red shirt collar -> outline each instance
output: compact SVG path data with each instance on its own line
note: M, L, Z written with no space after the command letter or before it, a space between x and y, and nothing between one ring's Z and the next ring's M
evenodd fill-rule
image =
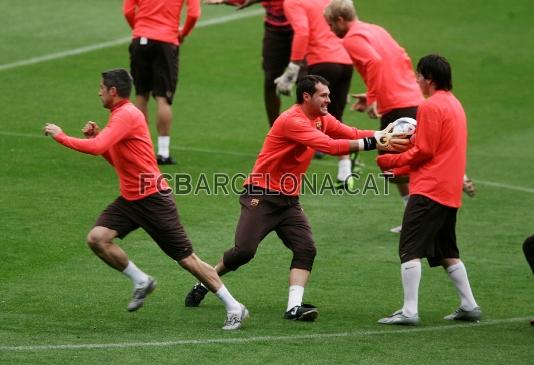
M130 102L130 100L128 99L122 99L113 106L110 111L112 112L119 108L120 107Z

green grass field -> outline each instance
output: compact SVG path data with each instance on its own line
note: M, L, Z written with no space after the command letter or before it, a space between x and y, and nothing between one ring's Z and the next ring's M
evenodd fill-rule
M485 315L480 324L448 323L441 318L456 308L458 298L443 270L423 268L419 307L422 324L419 328L382 327L375 321L402 306L396 235L387 230L401 222L402 206L397 194L356 196L302 196L302 203L312 224L319 252L304 300L319 306L321 313L316 323L295 323L282 320L287 298L287 272L291 255L273 233L262 244L254 261L223 279L228 287L251 310L251 318L239 332L223 333L224 309L212 294L198 309L184 308L183 298L195 281L159 250L144 232L134 232L121 243L135 263L160 281L158 289L139 312L129 314L125 309L131 293L130 281L102 264L85 245L85 236L102 209L119 194L115 174L103 159L75 153L40 135L44 122L56 122L74 136L88 119L104 124L108 117L97 96L101 70L128 66L127 43L26 65L23 61L128 37L129 32L121 13L121 1L3 0L0 4L0 88L2 111L0 130L1 175L0 364L152 364L458 364L532 364L534 331L527 322L534 313L534 279L521 253L521 242L534 231L533 155L530 139L534 139L532 88L534 82L532 4L531 0L503 1L357 1L361 19L383 25L405 46L414 61L431 52L439 52L451 60L455 93L463 103L469 120L468 173L478 186L476 199L465 198L458 220L458 240L476 297ZM172 134L172 153L180 163L163 169L170 173L249 173L267 130L262 98L261 46L262 20L255 7L250 17L197 28L182 48L180 81L174 105L175 119ZM181 218L199 256L213 264L231 244L239 212L237 196L177 196ZM335 174L335 157L313 162L309 173ZM203 7L203 21L235 14L230 7ZM376 128L376 122L347 110L345 122L363 128ZM373 153L362 154L367 172L377 174ZM355 73L353 92L363 89Z

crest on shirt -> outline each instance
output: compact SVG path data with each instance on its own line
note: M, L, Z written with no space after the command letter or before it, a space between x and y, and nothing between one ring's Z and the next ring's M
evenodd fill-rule
M260 200L258 198L255 198L251 199L250 205L253 207L255 207L259 204Z
M316 127L318 130L322 130L322 119L321 121L320 119L315 122Z

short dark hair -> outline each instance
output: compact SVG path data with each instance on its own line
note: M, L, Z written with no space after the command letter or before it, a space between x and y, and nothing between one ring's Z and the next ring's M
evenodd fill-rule
M297 93L297 103L302 104L304 100L303 95L305 93L312 95L316 92L316 84L320 83L326 86L329 86L329 82L324 78L320 76L316 75L308 75L305 76L297 82L296 95Z
M417 72L425 78L423 79L431 80L434 82L436 90L445 90L447 91L452 90L452 74L450 65L446 58L437 54L429 54L429 55L422 57L417 64Z
M120 68L116 68L118 69L113 69L102 72L102 77L103 83L106 87L108 89L115 87L117 91L118 96L125 98L129 98L131 93L132 85L132 78L130 74L127 70Z

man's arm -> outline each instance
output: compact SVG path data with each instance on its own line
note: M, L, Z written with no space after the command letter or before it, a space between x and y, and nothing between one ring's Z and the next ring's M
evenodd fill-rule
M376 138L371 135L382 132L366 131L362 131L360 139L334 139L309 125L308 121L297 118L285 121L284 136L289 139L320 151L327 154L334 155L344 155L353 152L377 149L386 149L377 144ZM410 147L410 142L406 139L392 139L387 150L403 151ZM358 132L353 136L358 138ZM372 136L363 137L368 134Z
M299 63L304 61L308 50L309 36L310 32L308 19L305 11L302 7L299 1L293 0L285 0L283 6L285 15L292 27L294 34L292 42L290 59L292 62Z
M180 29L179 33L180 43L182 43L185 37L186 37L190 34L197 22L201 14L200 0L187 0L187 14L184 26Z
M437 111L433 111L431 107L420 107L417 117L418 123L414 147L403 153L382 155L377 157L377 162L383 171L395 168L409 166L413 168L433 158L439 146L439 142L441 133L441 123Z
M99 127L95 122L90 121L86 123L86 124L81 130L85 137L89 139L91 138L95 138L100 132L100 128ZM101 155L113 166L114 166L114 164L110 154L108 150Z
M375 131L371 130L360 130L356 128L344 124L331 115L328 115L322 118L325 123L325 128L324 133L332 138L337 139L360 139L366 137L370 137L374 136Z
M124 0L123 5L123 14L131 29L133 29L135 24L135 19L137 0Z
M83 139L67 136L58 125L46 123L44 130L45 134L51 136L59 143L67 147L83 153L95 155L104 155L109 149L112 146L124 138L129 132L129 128L122 125L122 120L116 117L99 133L93 138Z
M376 97L382 83L382 70L383 64L381 56L376 51L368 42L359 36L353 36L342 43L353 60L358 63L357 69L362 73L361 75L367 87L366 98L366 102L367 106L366 110L372 118L374 113L376 118L380 116L376 112Z

